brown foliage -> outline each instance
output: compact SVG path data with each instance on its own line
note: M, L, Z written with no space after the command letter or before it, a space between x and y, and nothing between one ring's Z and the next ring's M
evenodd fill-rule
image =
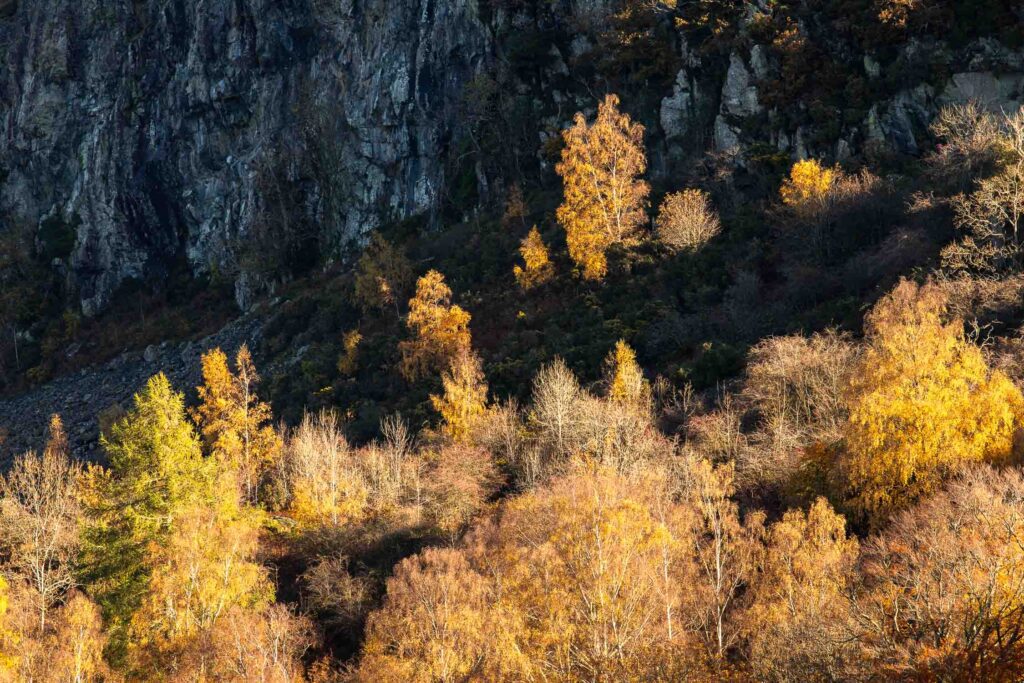
M6 475L0 478L0 539L8 557L6 568L32 589L30 594L40 630L46 631L48 611L75 585L74 566L79 547L78 525L81 521L79 489L82 467L71 460L66 437L60 418L56 415L51 418L49 442L42 455L27 453L17 458Z
M688 189L683 191L667 195L661 205L655 224L658 238L663 244L676 251L696 251L721 232L721 224L718 216L713 207L709 196L706 192L695 189Z
M1024 510L1024 484L1018 471L997 472L985 466L950 484L945 492L898 516L886 533L867 541L860 566L863 578L854 609L866 663L875 674L891 680L962 680L1015 681L1024 676Z

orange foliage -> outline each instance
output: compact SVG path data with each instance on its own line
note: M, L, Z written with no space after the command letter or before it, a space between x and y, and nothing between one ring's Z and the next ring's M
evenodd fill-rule
M417 281L416 294L410 301L406 323L413 337L401 343L400 348L402 355L402 373L410 382L422 376L431 369L441 370L460 353L469 350L471 343L469 324L471 315L460 307L451 303L452 292L445 282L443 275L435 270L431 270Z
M618 111L619 97L610 93L599 106L597 120L589 126L582 113L577 113L572 127L563 132L565 147L556 170L563 179L564 201L557 211L558 222L565 228L569 254L582 271L586 279L601 280L607 271L606 251L609 247L632 236L647 219L645 209L650 188L647 183L639 179L647 169L643 143L644 127Z

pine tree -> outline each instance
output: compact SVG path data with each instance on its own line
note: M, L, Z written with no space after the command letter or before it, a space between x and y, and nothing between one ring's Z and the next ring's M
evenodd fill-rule
M80 560L83 581L101 607L111 635L109 651L115 661L122 660L127 650L128 626L148 591L153 568L149 560L153 547L166 543L175 521L182 512L213 497L215 474L212 462L203 458L199 439L185 414L183 396L173 390L166 376L160 373L149 380L143 390L134 396L134 408L100 439L110 464L110 469L92 465L86 473L83 497L87 515L83 531L83 546Z

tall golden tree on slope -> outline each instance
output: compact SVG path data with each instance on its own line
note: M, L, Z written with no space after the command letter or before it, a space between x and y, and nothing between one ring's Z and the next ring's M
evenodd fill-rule
M905 280L877 304L866 320L868 346L852 375L848 393L849 415L840 470L848 485L854 507L877 523L935 489L944 476L964 463L983 461L1004 462L1013 454L1014 438L1024 411L1024 400L1019 389L1002 373L988 367L980 348L966 338L960 320L944 321L947 303L940 287L931 283L921 286Z
M444 421L443 430L450 438L457 442L468 441L474 427L486 412L486 405L488 388L485 379L480 358L470 350L457 355L448 370L442 374L443 395L430 395L431 404L441 415Z
M227 357L218 347L201 356L204 384L197 389L201 402L192 412L211 454L229 468L237 472L238 482L247 501L256 502L261 481L265 473L274 466L281 453L281 440L271 425L272 413L269 405L259 400L256 391L259 379L248 348L244 343L237 353L234 373L228 365Z
M566 231L569 254L582 271L584 279L601 280L607 272L606 250L612 245L630 238L647 219L645 211L650 188L641 178L646 169L646 158L643 145L644 128L619 111L619 97L610 93L599 106L597 119L590 125L582 113L576 113L573 126L563 132L565 147L556 170L563 180L564 201L557 211L557 219Z
M431 270L417 281L415 296L409 301L409 311L406 321L412 337L399 345L402 355L402 374L411 381L420 377L432 369L442 371L458 354L469 350L471 342L469 323L471 318L470 314L457 305L451 303L452 291L445 282L444 276L436 270Z

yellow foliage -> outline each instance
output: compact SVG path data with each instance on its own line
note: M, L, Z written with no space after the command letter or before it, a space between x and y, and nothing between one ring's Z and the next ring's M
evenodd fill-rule
M362 341L363 337L357 328L345 333L342 340L343 352L337 362L337 369L342 375L349 376L353 375L356 371L358 367L358 353L359 345Z
M19 639L15 631L8 626L8 614L10 605L9 596L10 585L4 576L0 575L0 681L13 681L18 662L18 658L16 654L16 649Z
M1010 457L1024 402L1021 393L1003 373L988 368L980 348L965 338L961 321L943 322L947 301L939 286L930 283L920 287L904 280L876 306L866 320L868 346L851 380L848 393L850 414L846 432L846 454L841 463L856 508L877 521L906 506L921 495L932 491L945 474L961 463L981 461L1004 461Z
M822 202L831 189L836 179L836 170L822 167L818 161L812 159L797 161L791 169L789 177L783 183L780 189L780 195L784 204L793 207L798 207Z
M686 540L691 518L688 508L661 497L664 482L657 477L631 482L601 467L556 481L553 485L510 501L501 517L483 527L461 551L431 549L400 564L388 585L385 607L370 618L358 680L372 681L505 680L593 680L595 671L608 681L692 680L699 671L697 642L686 626L685 603L695 570Z
M130 649L138 671L156 672L177 669L176 664L196 647L196 641L210 631L225 611L233 607L260 609L272 602L274 591L267 570L255 561L260 525L259 514L251 508L237 505L237 492L230 490L224 492L220 502L212 506L196 506L180 514L166 543L152 549L148 559L152 572L146 597L132 619Z
M549 281L553 274L553 265L549 257L548 250L542 239L536 226L534 226L522 242L519 251L524 262L524 266L514 265L514 274L517 282L525 291Z
M472 352L460 353L454 360L450 368L442 375L443 395L431 395L430 399L433 406L441 415L444 421L444 432L456 442L462 442L468 440L474 426L486 411L487 386L479 357Z
M650 387L637 361L635 351L623 340L619 340L604 362L608 373L608 396L614 401L624 404L640 407L648 405L650 400Z
M406 323L414 338L401 342L400 347L402 355L402 373L410 382L422 376L430 369L443 369L456 356L470 348L471 340L469 325L471 315L460 307L451 303L452 292L445 282L442 274L435 270L431 270L417 281L416 293L409 303L409 311Z
M494 599L486 578L473 570L462 553L451 549L429 548L422 553L406 559L397 565L393 577L388 580L386 608L372 615L367 626L367 636L356 680L377 683L432 683L438 681L483 680L501 680L527 662L525 655L519 653L508 635L514 625L513 614L496 612L493 608Z
M858 551L858 540L846 537L845 518L835 513L823 498L818 498L806 513L800 510L787 511L782 520L771 526L757 579L752 586L753 602L749 611L752 664L759 680L828 680L840 658L853 656L848 636L845 594L851 579Z
M569 254L582 271L586 279L601 280L607 271L606 251L612 245L631 237L646 219L645 207L650 188L647 183L638 179L646 171L646 158L643 145L643 126L631 121L628 115L618 112L619 98L610 93L599 106L596 122L589 125L582 113L577 113L573 126L563 132L565 147L556 170L563 180L564 201L557 211L557 220L565 228Z
M256 390L259 380L248 348L243 343L236 357L236 373L231 373L226 356L219 348L211 350L202 356L203 385L197 388L201 403L192 413L212 454L223 467L237 472L237 479L247 500L256 501L261 480L281 455L281 440L271 425L272 413L269 405L259 400Z
M367 506L369 493L366 483L353 466L351 450L341 431L337 418L334 413L322 412L314 416L308 414L289 439L287 459L291 493L290 511L302 524L310 526L329 525L335 526L361 519Z

